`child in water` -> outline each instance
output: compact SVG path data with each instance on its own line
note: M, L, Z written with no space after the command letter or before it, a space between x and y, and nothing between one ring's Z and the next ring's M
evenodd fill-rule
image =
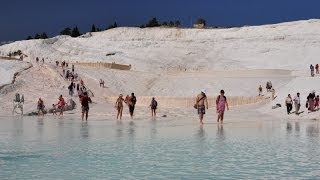
M56 106L55 104L52 104L52 109L53 107L52 111L53 115L57 115L56 112L57 111Z

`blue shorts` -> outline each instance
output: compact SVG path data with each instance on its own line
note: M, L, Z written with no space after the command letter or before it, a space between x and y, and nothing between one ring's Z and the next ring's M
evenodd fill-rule
M205 114L205 106L203 105L204 106L198 105L198 114Z

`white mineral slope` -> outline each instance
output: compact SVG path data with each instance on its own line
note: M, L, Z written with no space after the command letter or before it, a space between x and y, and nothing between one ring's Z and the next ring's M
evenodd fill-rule
M215 96L220 89L225 89L228 96L256 96L258 85L265 85L266 81L271 80L276 90L278 97L273 101L259 108L258 112L275 115L284 118L297 118L285 115L285 106L276 110L271 110L271 106L277 103L284 104L284 99L288 93L293 94L300 91L303 104L308 93L313 90L320 92L319 75L314 78L309 77L308 66L317 63L320 56L320 20L307 20L270 25L223 29L199 29L153 28L119 28L88 34L82 37L76 38L65 36L59 36L45 40L34 40L22 41L0 46L0 52L4 54L20 50L29 57L25 60L32 61L36 57L45 57L47 62L66 60L68 62L113 62L132 65L132 71L122 71L83 67L76 67L86 83L93 87L97 84L100 77L106 81L107 89L92 88L98 97L113 96L122 93L126 94L134 92L139 96L181 96L190 97L195 95L201 89L207 89L208 95ZM47 98L54 94L60 94L66 86L64 81L56 78L56 74L51 73L50 78L61 83L49 91L44 93ZM309 114L305 112L299 117L309 119L318 116L318 112ZM38 79L35 85L42 84L46 82ZM41 75L46 76L46 72L41 70ZM31 74L38 74L35 68ZM35 89L29 89L36 94ZM33 83L32 78L27 81Z
M0 47L0 51L4 53L15 51L19 49L31 57L47 57L53 60L89 61L112 62L131 64L134 70L145 71L159 71L161 72L171 70L194 71L232 69L282 69L299 70L307 64L316 62L320 54L320 20L309 20L270 25L223 29L187 29L165 28L117 28L101 32L91 33L91 36L86 36L77 38L73 38L65 36L60 36L45 40L35 40L21 41L5 45ZM115 53L115 55L105 56L109 53Z
M1 87L8 84L12 83L12 82L14 78L15 73L19 72L31 66L31 64L19 61L8 60L4 60L0 59L0 87Z

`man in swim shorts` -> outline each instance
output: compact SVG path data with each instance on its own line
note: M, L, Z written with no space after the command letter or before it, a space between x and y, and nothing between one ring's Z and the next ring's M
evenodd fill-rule
M206 94L205 90L202 90L200 94L197 95L195 102L195 106L197 109L199 117L200 123L201 124L203 124L203 118L205 113L205 109L208 109L208 103Z

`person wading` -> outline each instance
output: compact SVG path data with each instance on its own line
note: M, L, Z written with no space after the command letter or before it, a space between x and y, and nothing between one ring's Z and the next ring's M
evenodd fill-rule
M205 112L205 109L208 109L208 103L206 94L205 90L201 90L200 94L198 94L195 100L195 105L193 106L197 109L199 117L200 123L201 124L203 124L203 120Z
M90 97L89 98L87 92L84 92L84 93L80 100L82 107L82 121L84 118L84 113L86 116L86 122L88 118L89 107L89 103L92 103L92 101Z

